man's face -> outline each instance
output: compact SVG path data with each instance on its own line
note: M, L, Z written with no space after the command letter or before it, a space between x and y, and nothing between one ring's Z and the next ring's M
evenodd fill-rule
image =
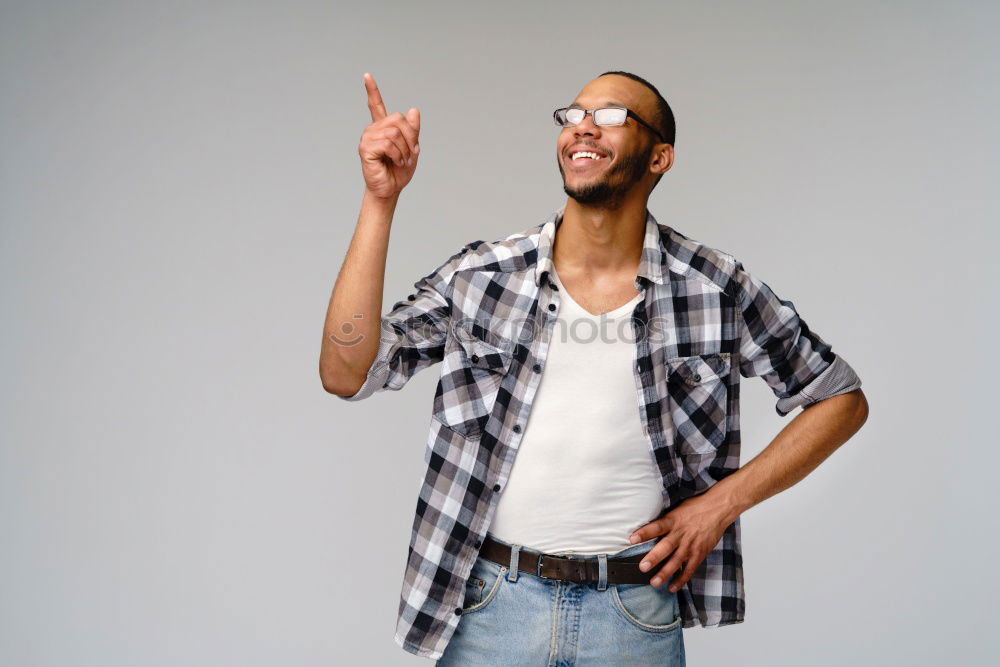
M623 126L596 126L590 113L578 125L562 128L557 141L557 159L566 194L581 204L605 206L612 208L620 206L625 194L637 185L649 171L652 149L659 140L652 132L630 117ZM653 93L637 82L619 75L604 75L590 82L580 93L571 105L589 109L614 106L627 107L648 122L653 122L655 105ZM602 156L598 159L586 158L571 160L570 155L579 151L592 151Z

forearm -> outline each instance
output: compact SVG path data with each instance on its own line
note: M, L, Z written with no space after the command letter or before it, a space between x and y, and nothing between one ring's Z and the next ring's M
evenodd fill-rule
M399 195L386 199L376 198L366 188L354 235L332 291L326 315L319 364L320 376L324 387L328 392L347 395L362 382L378 352L384 278L391 224Z
M792 486L808 474L860 429L868 415L868 405L861 388L853 391L828 398L803 409L774 439L762 452L735 472L716 483L706 492L716 496L727 510L728 522L732 522L747 509Z

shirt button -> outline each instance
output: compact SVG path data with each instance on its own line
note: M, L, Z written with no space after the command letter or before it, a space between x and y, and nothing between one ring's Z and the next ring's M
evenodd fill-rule
M479 359L479 356L475 354L474 354L470 356L472 363L478 363Z
M482 544L482 542L481 541L477 539L475 542L475 547L477 548L481 548Z
M493 490L496 492L500 491L501 487L501 485L500 484L496 484L493 486Z
M454 612L456 616L457 615L461 615L462 611L462 609L460 608L455 608Z
M701 380L701 376L699 374L695 373L692 377L692 380L696 382L698 382Z
M415 294L411 294L406 298L411 301L415 300Z
M548 310L551 311L555 311L556 309L556 305L551 303L548 306Z
M541 365L536 363L536 364L533 365L533 371L537 373L541 372Z
M521 427L519 424L515 424L517 425L514 425L512 430L516 433L520 433L521 431Z

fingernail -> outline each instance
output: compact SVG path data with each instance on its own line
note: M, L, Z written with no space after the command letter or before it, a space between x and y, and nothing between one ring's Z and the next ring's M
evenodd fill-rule
M662 581L658 578L653 578L650 583L654 586L658 586L661 582Z
M629 541L633 544L639 541L639 540L638 536L633 534L630 538Z
M650 566L648 562L642 562L640 565L640 571L644 571L648 570Z

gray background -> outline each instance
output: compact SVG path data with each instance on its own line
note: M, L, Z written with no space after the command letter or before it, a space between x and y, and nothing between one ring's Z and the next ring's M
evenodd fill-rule
M7 665L426 665L391 641L437 370L418 374L404 390L350 405L324 393L316 366L327 300L356 221L363 186L356 146L369 117L361 74L372 71L390 112L418 106L423 115L421 164L399 203L391 242L385 304L406 296L413 283L471 239L494 240L539 223L563 202L551 114L606 68L631 70L658 85L678 116L676 162L649 202L655 217L693 238L732 253L785 299L861 374L872 411L868 424L805 481L743 514L747 620L739 626L684 631L690 665L988 664L997 658L996 414L994 409L997 219L998 77L997 8L986 3L799 2L715 3L342 3L4 3L0 25L0 306L3 312L0 421L0 663ZM778 419L768 386L756 379L743 381L744 463L792 418Z

